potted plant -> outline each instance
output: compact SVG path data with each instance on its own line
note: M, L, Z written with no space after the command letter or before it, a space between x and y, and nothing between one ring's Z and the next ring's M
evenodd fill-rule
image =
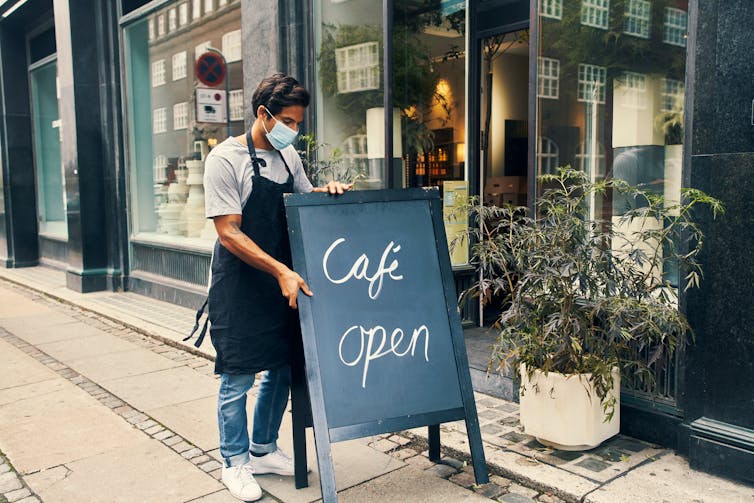
M536 205L536 215L527 215L527 208L473 206L469 207L479 224L472 232L472 257L481 274L478 282L463 295L480 296L483 301L502 294L509 299L495 326L501 331L492 356L499 369L510 368L520 377L521 421L526 431L542 443L571 450L592 448L619 432L620 375L652 383L654 367L684 344L692 330L678 306L676 290L670 283L664 269L680 266L685 273L685 289L698 287L703 270L696 259L702 244L702 232L692 217L699 207L707 207L716 215L724 211L720 202L695 189L683 189L681 202L667 203L661 195L612 179L591 183L584 172L566 168L540 178L544 191ZM612 193L621 193L632 206L616 220L590 220L588 204Z

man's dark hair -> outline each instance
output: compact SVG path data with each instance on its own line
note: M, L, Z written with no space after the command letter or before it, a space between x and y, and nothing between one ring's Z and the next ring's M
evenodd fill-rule
M276 115L284 108L297 105L308 107L310 100L310 94L296 79L282 73L276 73L263 79L260 83L252 96L253 113L256 118L258 107L263 104L271 114Z

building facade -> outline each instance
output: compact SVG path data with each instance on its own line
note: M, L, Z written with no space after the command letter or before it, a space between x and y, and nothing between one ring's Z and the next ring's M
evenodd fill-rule
M664 366L652 396L636 386L623 392L623 432L678 449L689 457L693 466L741 480L754 482L754 384L754 333L747 286L754 276L748 253L754 235L747 224L754 209L746 173L754 163L754 94L751 25L754 5L745 0L233 0L109 0L91 3L68 0L17 0L0 5L0 141L1 178L0 255L6 268L45 264L65 270L69 287L78 291L129 290L190 307L198 305L204 295L215 233L203 218L202 159L215 144L251 123L251 94L261 78L277 70L293 74L311 90L313 99L302 130L312 135L303 155L313 180L354 179L359 189L441 186L449 214L463 195L477 195L489 203L533 204L540 190L535 177L565 164L581 168L595 180L611 176L646 185L671 200L680 198L680 186L697 187L724 201L728 210L724 219L706 223L703 288L679 297L696 333L695 343ZM455 250L452 257L459 291L474 277L467 250ZM626 203L617 199L591 201L592 214L617 222ZM203 66L200 55L221 53L226 62L222 83L211 85L220 70ZM464 231L464 223L446 219L449 240ZM463 317L484 321L484 314L466 305ZM661 272L678 285L679 270Z

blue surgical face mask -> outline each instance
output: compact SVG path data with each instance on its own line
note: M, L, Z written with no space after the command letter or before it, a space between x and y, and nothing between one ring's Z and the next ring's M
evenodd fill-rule
M269 110L265 106L265 109L270 117L272 117L275 121L275 125L270 132L268 131L263 121L261 122L266 133L266 137L275 150L281 150L291 145L298 135L298 132L287 126L279 121L271 114Z

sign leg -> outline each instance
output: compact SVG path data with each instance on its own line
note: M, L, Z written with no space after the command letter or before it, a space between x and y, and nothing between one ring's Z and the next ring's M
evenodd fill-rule
M291 397L292 407L292 419L293 439L294 461L295 485L297 489L308 487L307 451L306 442L306 423L307 415L310 414L307 393L303 361L297 361L295 359L291 369L292 375Z
M318 460L318 464L321 490L323 503L337 503L338 500L337 495L330 441L328 437L329 436L328 429L317 428L317 419L315 415L315 423L314 427L315 435L315 442Z
M429 425L428 428L429 452L429 459L434 462L438 462L441 458L440 447L440 427L439 423L434 425Z
M483 449L479 424L475 409L473 415L469 413L467 408L466 424L474 471L476 483L481 485L489 482L488 470Z

